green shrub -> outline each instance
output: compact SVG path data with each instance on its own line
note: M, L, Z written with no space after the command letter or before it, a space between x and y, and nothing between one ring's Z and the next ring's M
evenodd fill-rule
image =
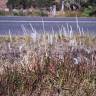
M0 11L0 16L4 16L5 14L5 12L4 11Z
M87 6L89 7L85 8L82 15L88 17L96 15L95 14L96 9L95 6Z
M30 15L37 16L48 16L48 14L44 12L40 11L36 11L34 12Z

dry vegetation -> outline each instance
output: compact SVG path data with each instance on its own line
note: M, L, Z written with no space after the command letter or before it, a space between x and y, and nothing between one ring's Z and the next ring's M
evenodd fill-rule
M29 36L19 37L0 37L0 96L96 96L96 37L94 36L90 36L86 35L82 36L79 35L71 37L66 37L63 35L56 35L58 34L52 35L47 34L45 35L38 35L38 37L33 39L33 38Z

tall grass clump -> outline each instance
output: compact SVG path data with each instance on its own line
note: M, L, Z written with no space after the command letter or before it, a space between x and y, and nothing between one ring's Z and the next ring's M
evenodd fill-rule
M11 41L10 39L10 35L9 37L0 37L0 89L0 96L95 96L96 92L96 38L95 36L83 35L84 36L78 35L72 35L70 32L70 36L65 36L65 35L61 33L57 34L48 34L44 33L46 34L38 35L35 39L31 37L33 36L28 36L28 35L20 37L18 36L11 37Z

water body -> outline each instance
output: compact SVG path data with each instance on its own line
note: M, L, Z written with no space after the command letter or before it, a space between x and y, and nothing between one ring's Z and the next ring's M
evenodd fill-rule
M62 32L66 31L67 33L71 31L74 33L81 31L86 32L84 33L89 33L87 32L94 34L96 34L96 18L92 18L78 17L80 18L72 17L63 17L65 18L60 17L56 18L58 17L38 17L22 16L13 16L15 17L9 16L0 16L0 35L8 35L9 33L9 29L12 35L17 35L32 34L30 33L34 32L34 30L38 33L49 32L47 33L52 33L53 30L55 33ZM79 25L79 29L78 27Z

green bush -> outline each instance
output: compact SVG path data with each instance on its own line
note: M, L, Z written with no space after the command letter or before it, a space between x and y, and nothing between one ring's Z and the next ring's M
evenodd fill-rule
M93 6L88 6L88 8L85 8L83 14L83 16L87 16L88 17L92 15L92 14L95 10Z
M22 11L24 10L21 10L17 12L13 12L11 13L15 16L25 16L26 14Z
M42 11L38 14L41 16L48 16L48 14Z
M33 11L31 15L36 16L48 16L48 14L42 11L35 11L34 13Z
M15 16L19 16L21 15L17 12L13 12L13 15Z
M5 12L4 11L0 11L0 16L4 16L5 14Z

